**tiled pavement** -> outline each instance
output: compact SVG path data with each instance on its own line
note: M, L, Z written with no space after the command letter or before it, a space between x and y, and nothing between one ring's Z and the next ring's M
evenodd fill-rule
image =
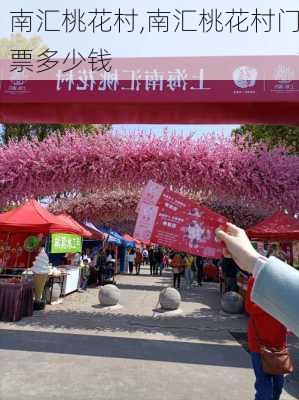
M92 287L85 293L75 293L65 298L63 304L47 307L45 311L36 312L33 317L24 319L17 323L0 323L0 400L46 400L133 399L161 399L182 400L186 399L215 400L238 400L254 399L253 387L254 381L248 354L229 332L238 332L241 338L246 329L246 318L242 316L226 316L220 310L218 289L216 284L209 284L182 291L182 314L170 317L154 317L160 290L170 283L169 274L163 277L150 277L146 268L140 276L117 276L117 282L121 292L121 308L107 311L98 306L98 289ZM281 400L298 399L299 383L295 374L291 377ZM292 338L294 352L299 355L298 342Z

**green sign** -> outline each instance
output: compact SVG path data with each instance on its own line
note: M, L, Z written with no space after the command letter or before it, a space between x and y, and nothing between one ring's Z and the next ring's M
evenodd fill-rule
M81 253L82 249L82 240L80 236L78 235L73 234L57 233L53 233L51 236L51 253Z

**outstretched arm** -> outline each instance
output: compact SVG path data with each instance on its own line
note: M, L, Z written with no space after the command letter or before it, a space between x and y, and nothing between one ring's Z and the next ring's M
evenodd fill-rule
M299 337L299 315L298 311L299 297L299 272L284 262L274 257L267 258L263 257L255 250L247 236L245 231L232 224L227 224L227 233L220 229L216 231L217 237L225 243L226 250L233 258L240 268L255 275L255 282L252 293L252 300L268 313L278 320L294 332Z

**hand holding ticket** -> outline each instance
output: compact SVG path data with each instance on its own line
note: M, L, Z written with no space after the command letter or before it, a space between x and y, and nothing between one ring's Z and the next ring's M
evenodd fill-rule
M215 230L219 227L225 228L227 221L224 217L175 192L170 191L162 186L150 181L146 186L140 202L138 206L139 211L134 234L135 237L142 241L150 241L154 243L180 251L205 257L216 258L221 258L224 247L222 242L216 237Z

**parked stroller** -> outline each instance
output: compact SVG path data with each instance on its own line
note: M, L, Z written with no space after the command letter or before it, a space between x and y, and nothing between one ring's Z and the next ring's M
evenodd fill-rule
M107 261L105 265L102 269L102 283L103 285L110 284L116 284L115 275L115 261L116 260L112 259L108 261Z

